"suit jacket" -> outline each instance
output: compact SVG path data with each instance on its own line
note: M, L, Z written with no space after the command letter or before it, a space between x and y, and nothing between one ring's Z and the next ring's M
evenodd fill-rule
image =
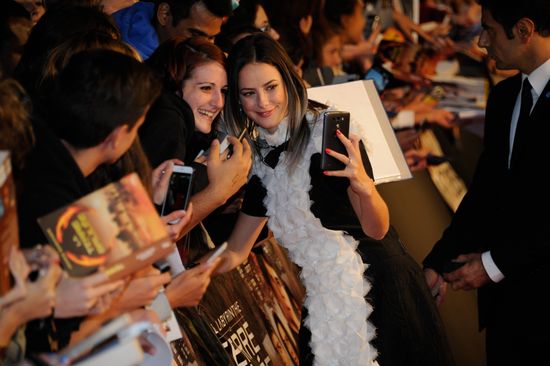
M550 82L544 89L532 111L528 126L522 132L522 138L515 139L513 165L508 169L509 139L512 112L521 86L521 76L517 75L496 85L488 99L485 124L484 148L479 160L473 180L451 223L424 261L424 265L441 273L443 264L461 254L490 251L494 262L506 278L498 283L492 283L481 288L478 293L479 317L481 327L506 321L513 321L526 322L530 321L541 324L549 319L550 302L541 300L541 292L548 287L550 255L550 243L548 215L537 213L550 208L550 196L548 192L548 183L542 178L548 165L550 129Z

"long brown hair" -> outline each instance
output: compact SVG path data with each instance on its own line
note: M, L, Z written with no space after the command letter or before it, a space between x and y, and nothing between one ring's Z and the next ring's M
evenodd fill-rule
M239 94L239 74L243 67L252 63L263 63L271 65L277 69L281 75L288 98L288 115L289 119L287 152L289 171L293 171L305 149L310 135L310 130L305 117L308 107L307 93L306 88L302 80L295 70L294 66L286 52L279 43L263 33L259 33L244 38L235 45L228 59L228 81L229 87L224 110L224 116L227 126L234 135L238 135L240 131L246 128L250 130L254 127L245 113L240 107Z
M15 172L19 171L23 167L25 159L28 154L32 149L34 144L34 136L32 126L30 119L31 107L30 99L20 84L16 81L12 79L5 79L0 82L0 149L5 150L10 150L11 154L12 164Z
M226 58L221 49L203 37L198 36L186 39L182 38L175 38L167 41L160 45L146 62L157 74L162 81L165 90L179 94L183 88L184 82L191 77L193 71L198 67L207 63L214 62L218 63L225 68Z

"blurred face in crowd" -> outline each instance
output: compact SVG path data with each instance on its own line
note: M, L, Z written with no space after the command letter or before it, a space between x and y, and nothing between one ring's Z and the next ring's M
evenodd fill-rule
M31 19L33 24L36 24L45 12L45 8L44 5L43 0L15 0L19 3L22 4L29 13L31 15Z
M335 67L339 67L342 62L341 54L342 46L342 41L340 35L334 35L323 45L321 53L322 61L322 66Z
M353 14L347 15L343 15L341 18L341 22L343 27L343 31L344 43L358 43L362 40L363 36L364 29L366 24L366 20L364 14L365 4L363 0L357 0Z
M255 17L254 27L270 35L273 39L278 40L280 37L279 33L275 29L270 26L269 20L265 11L263 7L260 4L257 8L256 19Z
M174 28L171 18L166 22L165 29L167 35L167 39L178 37L189 38L193 36L202 36L207 38L213 42L215 36L220 32L223 21L223 17L219 17L211 13L202 2L197 2L191 7L189 17L180 21Z
M213 121L223 108L227 86L227 75L223 66L216 62L210 62L198 66L192 72L190 78L184 81L182 93L182 97L190 106L194 114L196 130L206 134L211 131Z
M494 19L489 11L482 9L482 31L479 37L478 46L487 49L489 57L495 60L497 68L505 70L506 69L513 69L517 67L517 59L520 55L517 48L522 44L517 35L512 39L509 39L503 26Z
M274 66L264 63L250 63L243 67L239 73L239 97L243 110L248 117L261 127L271 132L276 131L280 123L288 113L288 98L285 85L279 72Z
M9 61L10 65L6 65L8 69L13 70L19 62L21 58L23 51L24 46L26 43L32 29L33 25L31 21L26 18L11 18L7 20L7 22L10 30L14 35L17 39L16 44L13 45L14 48L11 53Z

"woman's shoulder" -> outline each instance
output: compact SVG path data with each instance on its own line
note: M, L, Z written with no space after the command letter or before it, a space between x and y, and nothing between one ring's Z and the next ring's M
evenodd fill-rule
M193 112L189 104L180 97L173 93L169 92L163 92L151 107L146 118L146 124L150 124L152 120L155 123L161 123L164 121L170 121L170 123L179 122L179 124L189 128L192 132L194 128L194 117Z

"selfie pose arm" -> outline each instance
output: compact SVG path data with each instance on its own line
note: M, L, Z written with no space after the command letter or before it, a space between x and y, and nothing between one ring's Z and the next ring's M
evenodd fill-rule
M359 145L360 139L355 135L350 135L350 139L346 138L343 134L337 132L337 136L347 149L348 156L336 152L328 149L327 153L342 162L346 164L345 170L335 171L325 171L325 176L346 177L350 180L350 185L348 189L348 196L356 214L360 221L363 230L366 234L375 239L382 239L386 234L389 229L389 212L386 204L378 192L373 181L368 175L364 167L361 155L361 150Z

